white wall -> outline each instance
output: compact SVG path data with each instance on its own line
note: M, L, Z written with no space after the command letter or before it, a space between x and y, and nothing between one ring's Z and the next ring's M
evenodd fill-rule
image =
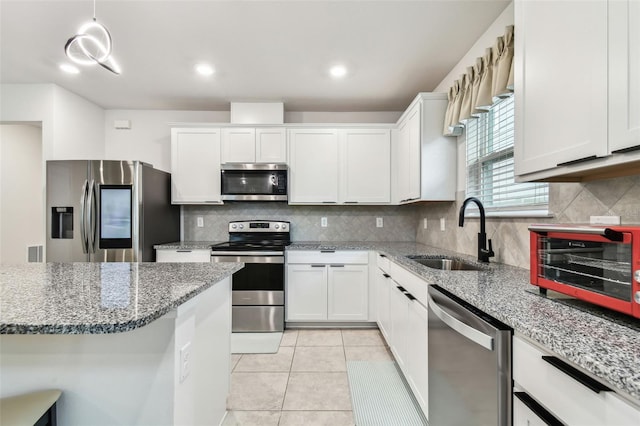
M104 111L100 107L69 91L53 84L1 84L0 89L0 122L42 122L42 146L44 159L102 159L104 155Z
M44 200L42 157L42 134L40 126L30 125L6 125L0 125L0 263L25 263L27 259L27 247L34 245L44 245L45 235L43 218L44 206Z
M156 168L166 171L170 171L170 130L169 123L201 123L206 122L211 123L230 122L230 111L210 112L198 111L150 110L106 110L105 115L104 129L105 135L105 158L111 160L139 160L152 164ZM131 120L131 129L115 129L114 120Z
M53 143L53 154L45 159L104 159L104 145L105 141L104 128L104 109L88 101L81 97L58 86L54 86L53 115L54 128Z
M466 68L474 65L477 57L484 56L486 49L493 46L497 37L504 35L505 31L505 27L514 24L514 6L512 1L496 19L459 62L435 88L433 92L448 92L449 88L460 75L466 73ZM464 191L466 188L466 148L464 135L458 137L457 172L457 191Z

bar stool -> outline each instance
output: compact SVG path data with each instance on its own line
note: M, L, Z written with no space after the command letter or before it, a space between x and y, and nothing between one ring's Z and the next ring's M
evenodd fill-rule
M56 426L56 404L61 394L61 390L43 390L4 398L0 399L0 424L3 426Z

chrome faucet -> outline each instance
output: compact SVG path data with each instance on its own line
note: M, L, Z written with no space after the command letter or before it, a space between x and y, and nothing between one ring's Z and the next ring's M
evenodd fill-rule
M492 248L492 242L490 238L488 241L488 250L487 247L487 242L485 228L485 214L484 207L479 199L475 197L470 197L465 199L459 211L459 227L463 227L464 223L464 214L467 204L472 201L477 204L480 212L480 231L478 234L478 261L488 263L490 257L494 257L495 254Z

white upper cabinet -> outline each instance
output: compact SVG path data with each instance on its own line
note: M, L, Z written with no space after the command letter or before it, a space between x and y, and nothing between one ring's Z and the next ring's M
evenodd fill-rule
M289 176L289 203L334 204L338 202L338 173L339 169L338 160L338 132L334 129L289 129L289 149L290 153Z
M367 129L340 130L340 145L342 157L340 186L340 200L346 204L355 203L391 203L391 152L390 129L373 130Z
M283 164L287 163L287 155L286 132L284 128L256 128L255 133L255 147L256 163L279 163Z
M289 177L290 187L289 204L305 203L310 204L390 204L390 129L289 129L290 168Z
M284 128L242 128L233 127L222 129L222 163L286 163L287 159L286 148L286 133Z
M255 140L256 132L254 128L222 128L222 163L252 163L256 161L256 144Z
M455 200L456 180L456 164L457 148L456 139L442 136L442 127L447 104L446 95L438 93L420 93L400 119L397 127L392 136L392 172L393 204L401 204L417 201L448 201Z
M171 128L171 195L173 204L216 204L221 203L220 184L220 128Z
M586 176L612 176L632 170L619 165L640 160L640 152L625 153L640 147L640 6L636 0L621 0L539 1L517 0L515 4L515 24L516 28L514 65L515 87L515 172L522 180L561 179L566 176L573 180Z
M640 0L615 0L608 3L609 31L609 146L611 152L640 148Z

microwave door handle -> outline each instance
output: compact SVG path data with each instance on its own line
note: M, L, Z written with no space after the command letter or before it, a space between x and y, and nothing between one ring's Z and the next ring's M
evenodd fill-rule
M88 241L86 231L86 214L88 190L88 180L85 181L82 187L82 194L80 202L80 237L83 251L84 255L88 253Z

